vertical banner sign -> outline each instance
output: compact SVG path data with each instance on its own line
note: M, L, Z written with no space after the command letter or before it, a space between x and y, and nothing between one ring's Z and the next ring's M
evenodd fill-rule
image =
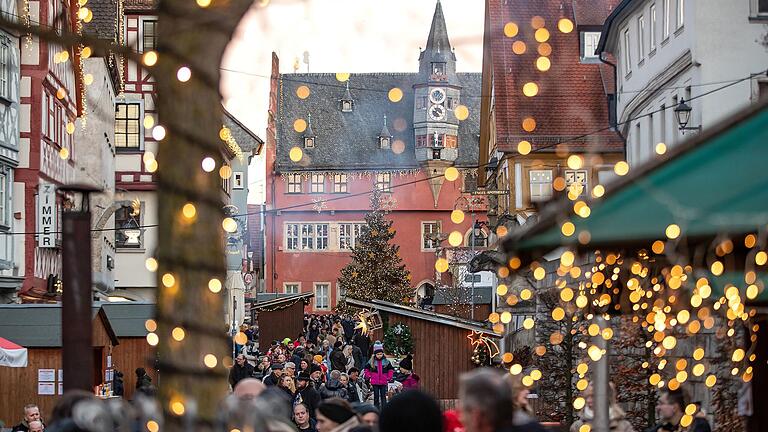
M49 183L41 183L39 189L37 211L37 225L38 239L37 246L41 248L56 248L57 215L56 200L56 186Z

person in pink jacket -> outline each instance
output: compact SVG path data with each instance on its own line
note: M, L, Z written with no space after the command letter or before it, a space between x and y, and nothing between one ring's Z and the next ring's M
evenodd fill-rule
M374 403L380 410L385 404L388 384L392 379L394 372L394 368L388 359L385 359L383 345L380 341L375 341L373 349L374 354L364 368L364 377L369 380L373 388L374 399Z
M403 389L401 390L418 389L420 386L420 378L417 374L413 373L413 358L410 354L399 362L399 373L395 375L394 379L402 383Z

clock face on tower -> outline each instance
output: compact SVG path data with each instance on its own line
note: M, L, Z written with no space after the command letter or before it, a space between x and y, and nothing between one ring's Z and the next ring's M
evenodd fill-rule
M435 88L430 91L429 98L432 103L437 104L441 104L445 101L446 95L445 90L441 88Z
M446 112L444 106L440 105L432 105L429 110L429 115L432 120L442 120L445 118Z

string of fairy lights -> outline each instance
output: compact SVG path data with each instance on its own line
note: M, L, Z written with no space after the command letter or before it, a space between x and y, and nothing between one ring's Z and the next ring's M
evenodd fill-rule
M707 347L699 345L693 347L690 354L676 352L685 335L692 336L714 328L721 313L725 319L724 335L731 339L744 327L749 335L750 347L735 347L728 357L733 366L729 372L747 382L752 380L755 343L759 326L750 322L757 312L746 305L764 289L757 275L757 268L768 264L768 254L765 250L768 234L765 230L745 235L738 240L750 251L746 255L743 290L734 285L726 285L720 298L713 298L713 285L725 270L724 258L734 253L734 239L720 239L712 248L712 258L702 270L700 263L686 262L686 253L676 251L684 233L678 224L670 224L665 231L666 240L659 240L633 254L608 251L579 255L571 248L562 252L558 259L555 285L561 305L551 311L552 320L590 321L596 316L604 316L608 324L603 327L595 323L581 326L578 331L595 338L611 339L615 336L608 313L612 309L632 316L632 322L640 324L649 338L644 345L654 353L642 367L658 369L649 377L649 385L674 390L694 377L704 377L706 387L714 387L719 382L717 373L703 361ZM551 36L543 18L536 16L531 19L539 55L534 64L539 72L544 73L551 68L551 47L547 42ZM541 262L523 263L520 258L512 256L496 273L504 281L514 272L530 273L537 282L543 282L549 273ZM594 344L581 342L578 347L584 351L584 360L575 367L579 379L575 385L579 391L587 390L589 361L596 362L608 353ZM586 219L591 213L588 203L582 199L583 184L566 185L565 180L556 179L552 188L564 192L573 203L573 214ZM511 305L519 300L531 300L536 293L527 287L518 292L501 283L495 293ZM514 40L520 33L518 24L511 22L504 26L504 34L512 40L512 52L520 56L528 50L523 39ZM198 209L194 202L186 202L178 211L182 223L195 224ZM495 330L501 334L512 318L508 310L488 316ZM459 176L458 169L451 167L443 174L395 185L391 188L403 187L441 177L454 182ZM513 375L524 374L523 366L516 362L511 352L501 354L502 361ZM80 0L77 16L77 33L82 33L81 22L89 22L93 17L84 0ZM176 276L167 271L158 278L165 290L179 290ZM213 353L202 353L201 362L209 370L226 363L226 357L220 361ZM147 343L154 346L159 343L156 320L147 320ZM175 325L171 330L172 339L181 343L194 326ZM169 401L169 411L178 417L185 413L185 401L180 396ZM223 218L223 230L232 234L239 226L234 218L255 213L246 213ZM532 149L520 142L517 153L526 154L566 143L572 138ZM543 378L540 370L533 368L521 380L527 387ZM180 65L175 76L181 82L188 82L194 73L188 65ZM160 53L149 51L142 54L142 65L151 68L157 63ZM530 81L522 86L523 94L529 97L540 97L537 83ZM661 375L674 353L678 354L673 377L666 379ZM567 158L568 168L577 169L584 165L584 156L573 154ZM201 160L201 169L211 174L217 166L214 155ZM397 87L385 90L392 104L403 100L403 91ZM208 281L207 289L214 294L222 292L223 282L215 276ZM556 22L560 33L570 33L575 27L567 17ZM165 138L165 126L151 124L152 136L159 142ZM453 112L461 122L469 117L469 108L460 104ZM521 125L530 134L536 129L536 119L526 116ZM688 406L680 424L685 427L691 424L695 408ZM629 166L625 160L614 165L614 172L620 176L628 174ZM575 235L574 223L566 221L560 227L564 236ZM751 75L692 98L705 96L758 75ZM311 94L310 88L305 83L297 89L297 97L304 100ZM464 213L458 208L451 213L451 219L456 225L464 221ZM154 157L145 157L144 164L153 172L160 169ZM148 270L155 272L160 267L156 258L148 258L145 264ZM439 272L447 271L449 262L440 257L434 265ZM322 200L328 202L369 194L367 191ZM82 45L77 48L78 58L89 58L90 48ZM306 128L307 122L296 118L293 128L301 134ZM312 205L305 203L257 212L274 212ZM605 192L601 184L591 190L591 198L600 198ZM586 403L584 395L571 401L575 409L582 409ZM223 128L219 138L235 153L234 147ZM157 432L159 424L151 419L146 425L149 432ZM340 73L335 76L341 84L349 80L351 74ZM291 149L291 160L298 163L304 155ZM232 175L222 165L217 174L224 179ZM200 8L210 7L212 0L195 0ZM56 54L60 63L68 60L68 50ZM523 322L523 328L532 329L537 324L530 318ZM580 243L589 244L589 234L578 233ZM245 335L239 331L234 338L237 343L246 343ZM538 356L546 355L546 347L539 345L534 350ZM664 155L666 146L659 142L655 153ZM563 337L553 334L548 338L553 345ZM457 238L453 231L448 239L452 245ZM496 233L502 237L507 233L500 226ZM88 84L81 68L79 80ZM112 231L121 228L106 228L91 231ZM580 137L585 137L609 129L605 128ZM5 235L37 234L12 232Z

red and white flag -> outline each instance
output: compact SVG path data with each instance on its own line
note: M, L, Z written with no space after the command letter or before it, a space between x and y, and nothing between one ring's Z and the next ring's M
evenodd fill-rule
M0 366L15 367L27 367L28 357L28 350L6 339L0 337Z

